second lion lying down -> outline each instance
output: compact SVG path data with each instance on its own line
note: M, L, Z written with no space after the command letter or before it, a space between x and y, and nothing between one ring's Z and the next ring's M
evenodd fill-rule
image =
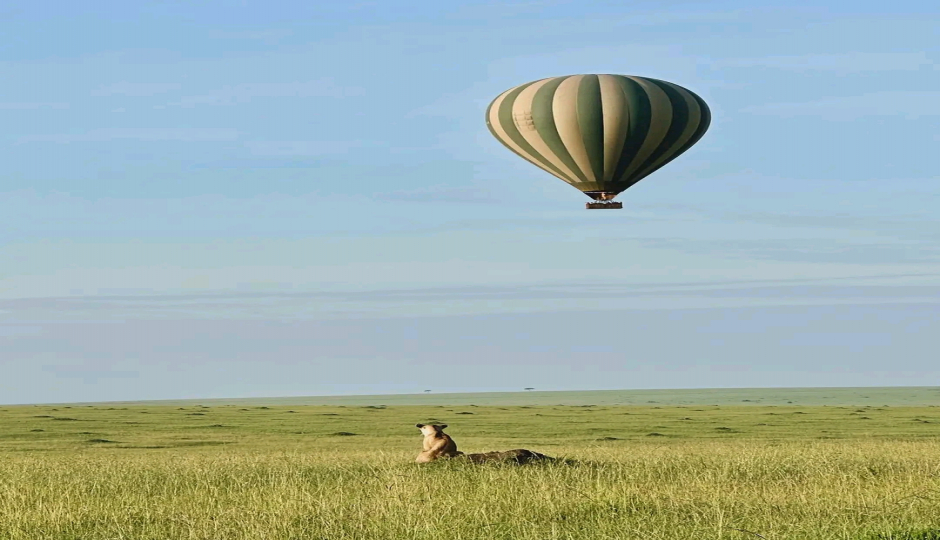
M447 425L427 424L416 424L423 435L423 449L416 459L416 463L426 463L441 458L449 458L460 457L475 463L496 462L509 462L521 464L533 461L551 459L546 456L526 449L516 449L507 451L467 454L457 451L457 445L450 436L443 432Z

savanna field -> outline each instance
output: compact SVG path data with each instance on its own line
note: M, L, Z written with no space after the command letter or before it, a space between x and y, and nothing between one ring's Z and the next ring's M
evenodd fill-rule
M868 390L866 395L804 390L692 395L589 393L534 392L525 394L354 398L310 404L301 399L124 404L0 406L0 538L6 540L355 539L940 539L940 390ZM465 453L525 448L564 459L534 466L478 465L454 461L414 465L422 441L414 423L448 423L447 431Z

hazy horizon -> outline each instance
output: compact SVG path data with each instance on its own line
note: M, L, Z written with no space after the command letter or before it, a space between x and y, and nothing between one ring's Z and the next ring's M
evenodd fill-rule
M671 406L698 405L743 405L756 406L779 405L810 406L940 406L940 386L865 386L861 387L790 387L634 389L606 389L548 390L532 388L489 392L440 392L312 395L246 397L190 398L125 401L31 403L0 403L0 406L73 406L77 407L138 405L167 406L351 406L467 406L480 405L535 406L566 405L589 406L632 405L648 406L652 404Z

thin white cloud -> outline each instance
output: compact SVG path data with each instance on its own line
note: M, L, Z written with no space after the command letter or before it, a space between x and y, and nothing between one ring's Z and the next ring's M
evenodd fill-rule
M813 101L803 102L777 103L748 107L741 109L743 113L784 117L812 116L827 120L845 121L874 116L893 116L914 119L927 116L940 116L940 91L884 91L844 97L831 97Z
M491 0L483 2L455 3L446 18L464 20L478 18L483 18L489 21L498 20L510 20L515 27L522 28L529 24L552 34L559 32L570 32L571 19L564 11L563 6L571 4L570 0L540 0L508 2L504 0ZM739 20L751 10L734 10L682 9L671 5L669 8L641 11L632 9L629 14L622 15L609 13L601 16L583 16L579 20L579 24L596 28L600 25L608 25L612 27L621 27L626 24L633 26L654 26L672 23Z
M339 98L365 95L365 90L358 87L347 87L339 85L331 77L317 80L302 82L274 83L247 83L224 87L210 94L184 96L177 101L169 103L168 106L189 107L194 107L202 105L217 106L223 106L247 103L256 98L295 98L326 97Z
M381 200L419 202L445 202L468 203L483 203L492 204L498 201L490 191L481 188L471 187L443 186L433 186L425 188L412 190L403 190L376 194L374 198Z
M57 102L0 102L0 110L29 110L52 109L68 109L70 104Z
M905 53L857 53L832 54L783 55L748 58L732 58L717 60L707 59L703 62L715 68L767 68L794 71L825 71L840 74L888 71L916 71L923 68L940 67L923 52Z
M91 93L95 96L105 96L120 95L136 97L143 97L166 93L181 89L182 85L178 83L139 83L122 81L112 84L101 86Z
M801 213L797 212L783 213L761 212L717 212L720 217L732 220L771 225L777 227L803 228L818 231L822 229L833 229L847 231L867 231L881 235L907 239L922 238L934 239L940 232L940 220L931 219L915 215L886 217L881 216L845 214Z
M55 377L62 378L76 378L81 379L87 384L94 384L100 379L114 379L137 378L139 375L139 371L104 369L96 368L86 365L42 365L42 371L52 373Z
M914 276L913 284L904 276L867 276L841 279L666 283L655 285L632 284L623 282L559 283L522 286L469 286L465 287L322 292L308 291L295 292L286 287L269 291L219 291L196 294L105 294L67 297L0 299L0 306L9 312L7 316L0 316L0 337L40 336L43 321L200 320L212 319L241 320L259 319L284 320L323 320L433 316L445 313L452 316L493 313L556 312L621 309L648 310L783 305L819 305L905 303L913 304L940 303L940 287L935 276Z
M98 129L76 134L57 134L28 136L20 139L19 143L38 142L68 143L77 142L100 142L120 140L165 141L198 142L233 141L239 137L240 132L234 129L218 128L109 128L107 129Z
M326 155L345 154L354 149L363 146L363 141L301 141L251 141L244 144L251 154L256 156L279 157L305 157Z
M262 30L228 31L218 30L213 30L209 32L208 36L213 39L249 40L274 41L293 35L293 31L288 29L266 29Z
M880 265L889 262L903 262L907 264L934 265L940 262L940 251L934 244L927 242L880 242L852 240L810 239L803 238L785 239L764 239L754 240L732 239L713 240L680 238L650 238L637 240L645 248L673 250L688 254L709 255L719 253L726 258L791 262L866 265Z

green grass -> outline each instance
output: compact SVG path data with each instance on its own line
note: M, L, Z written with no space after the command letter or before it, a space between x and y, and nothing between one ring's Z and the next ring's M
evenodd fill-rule
M193 539L562 539L940 539L940 406L766 405L751 401L732 405L488 405L480 404L389 406L260 405L258 401L224 405L93 405L0 406L0 539L140 540ZM415 423L443 422L464 452L479 452L523 447L571 461L531 466L478 466L457 462L413 464L421 443Z

